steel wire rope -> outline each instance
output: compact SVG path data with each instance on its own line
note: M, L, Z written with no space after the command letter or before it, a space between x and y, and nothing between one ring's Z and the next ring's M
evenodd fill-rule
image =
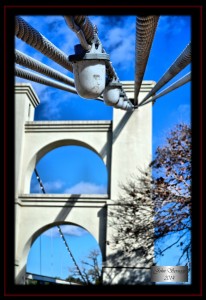
M51 271L52 277L54 277L54 273L53 262L53 228L51 228L50 233L50 242L51 256L52 257L51 262Z
M174 90L190 81L191 81L191 72L188 73L184 76L182 77L178 80L162 91L158 94L154 96L150 99L149 99L138 106L139 107L141 106L149 103L152 102L154 103L156 100L157 99Z
M67 242L61 229L60 225L57 225L57 226L60 236L62 239L69 254L79 274L85 283L87 283L77 263L76 262L76 261L69 247ZM41 189L44 194L46 193L45 189L41 180L38 172L36 168L35 167L34 171L37 179L39 183Z
M38 74L38 75L30 71L20 68L16 66L14 72L15 76L29 80L42 84L60 89L66 91L70 92L74 94L78 94L77 93L76 89L70 86L62 84L62 83L49 79Z
M134 104L135 106L138 105L138 97L142 82L146 68L151 49L154 37L158 22L159 18L159 16L137 16L136 19L136 37L135 58L135 83Z
M74 87L75 86L74 81L73 79L65 75L46 65L27 55L18 50L15 50L15 62L20 65L28 68L45 75L56 80L72 86Z
M162 87L174 77L188 65L191 61L191 42L190 42L181 53L167 70L156 84L152 89L139 104L139 105L143 103L152 96Z
M59 49L40 33L30 25L22 18L16 15L15 22L15 35L20 39L57 63L69 71L73 72L72 66L68 59L68 56ZM54 87L71 92L77 94L76 90L68 89L64 86L53 82L45 78L38 76L37 75L25 70L15 68L15 75L18 77L24 78L28 80L34 81L39 83ZM40 68L42 69L42 74L44 71L44 75L47 71L47 76L51 75L51 69L53 68L47 67L50 68L46 70L40 67L40 63L38 65L38 72L40 72ZM64 78L67 82L71 79L68 76L66 80L65 75L60 73ZM101 96L94 100L97 100L103 102L103 98ZM56 73L52 72L54 76L59 78L59 75L57 75L57 71L54 72ZM16 59L20 60L19 52ZM34 64L30 63L30 67L31 66L35 68ZM73 85L72 81L70 85Z
M16 16L15 21L15 35L20 39L28 44L37 50L63 67L73 73L73 69L71 64L68 60L68 56L53 44L45 37L30 25L22 18L18 16Z
M102 44L98 36L97 27L94 25L92 23L88 17L83 15L84 16L75 16L65 15L64 17L67 24L77 35L83 48L88 51L94 38L96 38L97 42L100 44ZM110 80L115 79L115 81L120 82L120 81L116 72L110 60L109 60L105 62L106 66L106 73L109 79ZM124 95L125 99L129 102L132 107L133 105L128 98L123 88L122 87L122 92ZM101 52L106 53L105 49L103 47Z
M36 74L32 72L19 67L15 66L14 75L18 77L33 81L38 83L56 88L62 90L73 93L73 94L77 94L77 92L75 88L62 84L59 82L52 80L49 79L38 74ZM103 102L103 98L101 96L95 99L96 100L102 102Z

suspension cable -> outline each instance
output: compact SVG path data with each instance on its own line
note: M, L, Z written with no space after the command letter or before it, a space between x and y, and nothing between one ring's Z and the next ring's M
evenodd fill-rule
M64 17L68 27L74 31L78 37L83 48L87 51L90 49L90 45L95 37L97 41L99 44L102 44L98 36L97 27L94 25L92 23L87 16L71 16L65 15ZM104 62L106 63L106 72L107 76L110 81L113 79L118 82L120 82L120 81L113 66L112 65L112 64L109 59L108 61ZM125 100L126 100L133 106L129 99L128 98L123 88L122 87L122 92L124 95ZM103 47L101 52L106 53L105 49Z
M155 33L159 18L159 16L137 16L136 19L136 38L135 59L135 86L134 105L138 105L138 97L145 71L151 48Z
M65 83L74 87L75 86L74 81L73 79L65 75L46 65L27 55L18 50L15 50L15 62L18 64L28 68L45 75L61 82Z
M57 88L63 90L76 94L77 94L77 92L75 88L68 86L62 84L49 79L42 76L21 68L17 67L15 67L15 76L29 80L42 84Z
M73 21L72 22L82 30L83 33L86 41L90 46L93 40L95 36L96 37L98 42L102 44L98 36L97 27L94 25L92 23L87 16L64 16L65 19L68 25L71 29L73 29L71 26L71 21L69 20L73 19ZM115 78L114 79L118 80L118 77L111 62L109 61L106 62L106 66L107 76L111 79ZM103 53L107 53L106 52L104 48L102 49ZM88 49L83 48L86 50Z
M152 97L152 98L145 102L139 105L140 106L147 104L151 102L155 103L154 102L155 100L172 91L183 85L188 82L191 81L191 72L188 73L184 76L165 89L158 94Z
M15 22L15 35L22 40L54 61L69 71L73 72L72 64L68 61L68 56L64 53L24 20L21 17L17 16ZM28 71L16 67L15 71L15 75L19 77L34 81L39 83L58 88L64 90L77 94L77 92L75 89L69 88L52 81ZM93 33L94 31L93 26L89 19L85 16L75 16L76 20L82 24L82 31L86 39L90 42L93 37ZM64 75L60 73L58 76L55 70L55 75L52 71L51 72L52 68L45 70L42 65L40 68L40 62L38 65L38 72L46 75L51 77L54 75L57 80L65 82L66 81L60 80L60 74L66 79ZM108 76L113 76L116 78L118 78L110 62L108 60L106 67L107 72L108 70ZM33 62L23 62L23 60L18 53L16 56L17 63L21 64L20 63L20 59L22 65L26 63L32 69L37 68ZM96 100L103 102L103 97L99 96ZM73 79L67 78L67 82ZM72 81L69 85L73 85ZM126 99L126 94L123 90ZM127 98L128 102L131 101Z
M85 283L87 283L83 275L76 262L76 260L75 260L73 255L64 236L60 226L58 225L57 225L60 235L66 247L67 251L68 251L70 256L71 256L73 262L76 268L79 273L79 274Z
M26 22L25 20L18 16L17 15L15 22L15 34L18 38L22 40L54 61L58 64L60 65L71 72L73 72L73 69L71 64L68 60L68 56L59 49L40 33Z
M15 67L15 76L29 80L42 84L53 87L70 92L76 94L78 94L77 93L76 89L72 87L66 86L60 83L49 79L42 76L21 68L17 67ZM101 96L95 99L96 100L102 102L103 102L103 98Z
M94 37L94 27L92 23L87 16L74 16L75 23L79 26L84 34L86 41L90 44L91 44Z
M80 269L77 264L75 259L69 247L67 242L61 229L60 225L57 225L58 230L60 234L60 236L62 239L69 254L76 268L79 273L79 274L85 283L87 284L87 283ZM41 189L44 194L46 194L46 192L44 188L43 184L38 173L37 169L35 167L34 171L37 179L39 183Z
M169 81L174 77L182 70L191 62L191 41L174 62L164 74L161 78L156 84L153 88L146 96L141 102L140 104L144 103L147 99L153 95L162 87Z
M39 243L40 241L39 245L40 255L39 253L40 257L40 276L42 273L42 258L41 260L42 256L42 247L41 234L40 236L40 240Z
M80 29L80 28L75 22L73 17L71 16L65 16L65 19L67 24L76 34L79 39L82 46L85 50L89 50L91 49L91 45L89 44L88 43L86 39L85 32L84 33L82 29Z

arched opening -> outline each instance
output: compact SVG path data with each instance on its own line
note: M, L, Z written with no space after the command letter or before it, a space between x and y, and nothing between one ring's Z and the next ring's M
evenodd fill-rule
M63 146L55 148L43 156L38 162L36 166L44 188L45 193L74 194L108 194L108 171L102 159L93 151L82 146L70 146ZM33 172L30 185L30 193L42 193L42 189L40 183L37 179L37 174Z
M101 284L102 276L102 256L100 248L96 240L86 229L75 224L65 224L57 224L44 231L34 239L27 259L26 270L26 284L76 284L85 285L92 284L94 285Z

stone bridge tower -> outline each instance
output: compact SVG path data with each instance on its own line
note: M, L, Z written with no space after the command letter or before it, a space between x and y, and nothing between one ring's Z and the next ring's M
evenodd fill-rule
M117 109L113 109L113 121L34 121L34 115L35 107L41 102L30 84L23 83L15 85L15 280L16 284L25 284L25 279L27 258L32 244L41 233L53 226L63 224L77 224L88 230L95 238L99 244L102 253L103 263L103 284L116 284L120 283L133 284L150 280L150 265L139 258L126 263L119 259L115 259L115 253L106 242L112 233L112 229L108 225L108 212L113 199L117 199L121 192L119 184L139 168L147 166L151 160L152 150L152 104L148 104L133 112L127 112ZM64 145L80 145L93 151L101 157L106 166L108 173L108 190L106 195L93 195L45 194L30 194L30 183L32 174L38 161L51 150ZM152 81L143 81L139 96L140 102L156 83ZM124 81L123 87L129 99L134 99L134 81Z

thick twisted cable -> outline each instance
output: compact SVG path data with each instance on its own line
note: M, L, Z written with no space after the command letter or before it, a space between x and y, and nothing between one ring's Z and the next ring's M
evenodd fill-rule
M35 59L21 52L22 51L15 50L15 62L18 64L28 68L45 75L49 77L59 81L66 84L73 86L75 86L74 81L72 78L68 77L65 75L42 63L41 63Z
M145 71L151 48L154 37L158 22L159 18L159 16L137 16L136 19L136 38L135 59L135 89L134 104L137 105L138 103L138 97Z
M174 77L182 70L191 62L191 43L189 43L186 47L174 62L164 74L161 78L156 84L153 88L146 96L141 102L140 104L143 103L153 95L162 87L169 81Z
M101 45L101 42L96 32L96 28L95 27L92 23L87 16L67 16L65 15L64 17L68 26L77 34L77 28L74 27L76 26L80 29L83 34L87 44L91 44L93 39L94 39L94 36ZM106 64L106 73L109 79L110 80L115 79L119 83L119 79L113 67L111 62L109 60L105 62ZM129 99L128 99L124 90L122 88L122 91L124 94L129 103L129 106L133 106ZM88 50L87 47L84 47L84 43L82 43L82 38L81 40L79 34L78 37L79 38L82 45L85 50ZM105 49L103 48L101 52L106 53Z
M73 30L79 39L80 41L81 46L87 51L91 50L91 45L87 42L84 34L81 28L75 23L74 18L73 16L67 16L69 15L65 16L64 17L64 18L67 24L71 29L72 30Z
M37 75L32 72L22 69L18 67L15 67L15 76L29 80L42 84L53 87L70 92L76 94L77 94L77 92L75 88L64 85L58 82L56 82L52 80L46 78L40 75Z
M65 15L64 17L67 22L68 26L74 31L75 31L73 27L74 26L72 22L71 18L73 18L75 24L80 28L84 35L85 39L88 44L91 44L95 34L94 26L87 16L67 16ZM106 61L106 68L107 76L111 79L118 79L118 77L110 61ZM101 43L101 42L97 36L97 38L99 43ZM103 48L103 53L107 53L106 52Z
M91 49L92 39L93 41L94 35L94 28L92 24L88 18L86 17L88 16L75 16L65 15L64 18L68 26L75 32L78 37L83 48L87 51Z
M31 26L24 20L20 17L18 16L16 17L15 26L15 34L18 38L22 40L34 48L42 53L46 56L54 61L58 64L60 65L71 72L73 71L72 65L71 64L68 60L68 56L64 53L47 39L44 36Z
M87 43L91 44L94 37L94 27L93 25L87 16L74 16L74 19L75 23L79 26L83 33L87 42Z

